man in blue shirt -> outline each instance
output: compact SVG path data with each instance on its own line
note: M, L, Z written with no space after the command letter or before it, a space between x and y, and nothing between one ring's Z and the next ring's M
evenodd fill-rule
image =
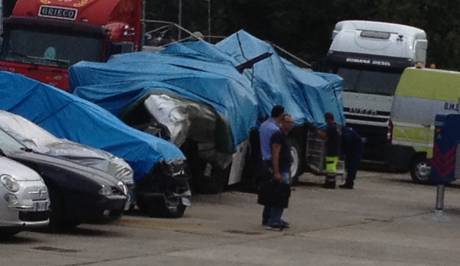
M284 113L284 107L280 105L275 105L272 109L270 118L263 122L259 129L260 146L261 148L262 160L270 165L271 165L271 158L272 154L270 141L273 134L280 131L280 125L282 117Z
M280 126L280 131L273 134L271 139L272 153L273 179L274 182L282 183L286 185L271 197L278 204L273 204L270 208L270 214L267 226L267 229L280 229L289 227L288 223L282 220L283 209L287 207L290 193L289 183L290 185L290 169L292 162L292 157L287 137L294 125L294 119L288 114L283 114Z
M262 158L264 170L263 171L266 176L262 177L265 179L270 179L273 174L272 165L272 158L271 139L274 134L280 131L280 124L285 110L283 106L279 105L275 105L272 109L270 118L263 122L259 129L259 135L261 151ZM271 211L271 207L265 204L263 212L262 224L267 226Z

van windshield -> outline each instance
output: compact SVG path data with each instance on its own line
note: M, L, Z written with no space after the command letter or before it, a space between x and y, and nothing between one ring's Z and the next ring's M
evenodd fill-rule
M390 96L394 95L395 91L401 75L401 73L388 72L365 70L361 69L343 68L338 68L337 74L341 76L344 80L343 87L344 91L361 93L370 94L385 95Z

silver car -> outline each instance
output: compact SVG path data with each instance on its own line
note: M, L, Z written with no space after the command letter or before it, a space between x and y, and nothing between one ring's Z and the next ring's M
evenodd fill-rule
M23 227L36 227L45 226L49 223L48 216L49 204L50 204L48 192L46 185L38 173L31 169L21 164L0 155L0 238L6 238L18 233Z
M124 160L104 151L84 145L56 137L44 129L30 121L18 115L4 111L0 111L0 129L6 132L13 137L19 142L28 148L38 153L45 154L50 156L63 158L79 164L87 166L101 170L113 176L124 183L128 189L127 193L129 198L125 209L129 209L134 204L133 199L133 191L134 187L133 172L132 168Z

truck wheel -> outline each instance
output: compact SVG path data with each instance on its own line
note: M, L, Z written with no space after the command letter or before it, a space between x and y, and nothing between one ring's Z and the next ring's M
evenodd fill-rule
M0 240L5 240L9 239L15 235L19 232L20 232L20 228L0 228Z
M299 177L302 173L303 168L302 167L302 161L301 150L298 144L294 141L293 141L290 148L291 150L292 162L290 170L290 175L291 183L292 185L296 185L298 183L298 179Z
M225 189L226 188L228 183L231 166L231 165L224 169L214 166L212 169L210 177L205 176L202 173L202 177L199 181L198 187L199 186L198 190L200 193L207 194L215 194L222 193Z
M415 183L425 184L429 184L431 179L431 166L428 160L424 157L420 157L415 159L411 166L410 172L412 179Z

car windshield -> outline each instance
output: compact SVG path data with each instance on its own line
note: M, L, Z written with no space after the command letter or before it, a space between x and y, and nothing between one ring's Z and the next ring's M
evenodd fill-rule
M78 62L83 60L88 61L102 61L102 56L103 40L94 37L76 36L49 32L31 31L20 29L11 29L8 33L5 39L4 50L2 54L2 59L10 61L20 61L26 63L31 63L50 66L67 67Z
M0 130L0 149L4 151L10 151L12 152L20 150L25 148L27 148L11 136L4 131L2 130Z
M343 68L339 68L337 74L341 76L344 80L343 87L344 91L361 93L370 94L387 95L391 96L394 95L395 91L401 75L400 73L388 72L365 70L359 69Z

